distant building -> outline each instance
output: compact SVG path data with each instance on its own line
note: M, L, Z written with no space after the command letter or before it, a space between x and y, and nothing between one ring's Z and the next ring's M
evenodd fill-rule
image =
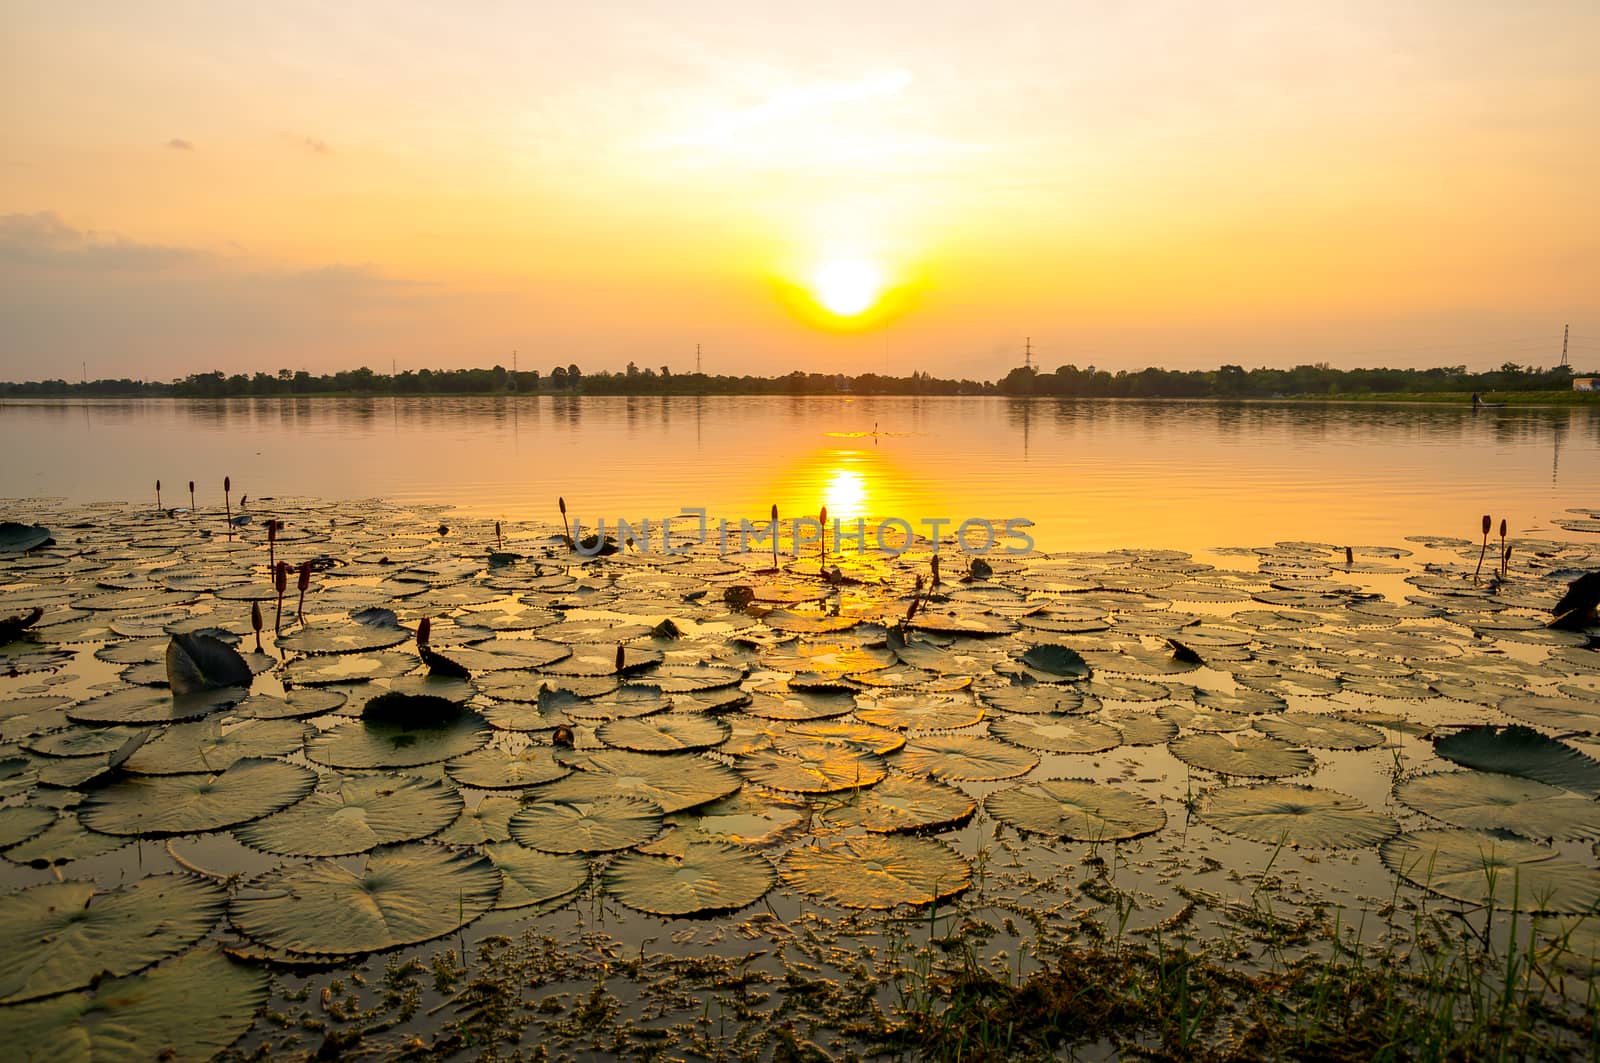
M1592 377L1584 377L1573 379L1573 390L1587 392L1600 391L1600 378Z

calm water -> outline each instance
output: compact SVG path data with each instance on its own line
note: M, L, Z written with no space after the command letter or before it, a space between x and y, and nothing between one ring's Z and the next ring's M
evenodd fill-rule
M0 404L0 497L62 496L74 500L151 500L159 477L167 505L187 504L186 481L197 480L200 505L219 504L222 478L231 475L237 494L389 498L407 503L448 503L476 516L556 522L558 494L582 520L659 517L695 506L731 518L764 516L775 501L784 514L814 513L826 503L832 517L1028 518L1040 547L1053 549L1161 546L1187 549L1299 539L1372 545L1423 532L1475 537L1482 513L1508 517L1514 534L1544 531L1567 507L1600 505L1600 410L1536 407L1478 411L1452 406L1098 402L986 398L542 398L293 399Z

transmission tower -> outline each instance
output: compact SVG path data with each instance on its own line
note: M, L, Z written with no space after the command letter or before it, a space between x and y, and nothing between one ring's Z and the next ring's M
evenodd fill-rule
M1570 325L1564 325L1562 354L1560 367L1570 369L1568 354L1568 338Z
M697 343L696 350L696 374L702 374L702 365L701 344Z
M1025 339L1025 368L1032 369L1031 348L1031 336Z

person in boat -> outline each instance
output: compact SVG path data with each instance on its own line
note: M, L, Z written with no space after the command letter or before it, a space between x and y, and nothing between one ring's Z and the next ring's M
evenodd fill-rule
M1479 394L1480 393L1474 392L1471 397L1471 403L1474 408L1482 406L1483 404Z

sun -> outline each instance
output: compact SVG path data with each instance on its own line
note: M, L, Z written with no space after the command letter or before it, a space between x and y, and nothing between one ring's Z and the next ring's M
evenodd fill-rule
M822 307L838 317L847 318L858 316L876 305L886 286L883 271L873 263L860 259L834 259L822 263L812 273L810 287L814 300Z

